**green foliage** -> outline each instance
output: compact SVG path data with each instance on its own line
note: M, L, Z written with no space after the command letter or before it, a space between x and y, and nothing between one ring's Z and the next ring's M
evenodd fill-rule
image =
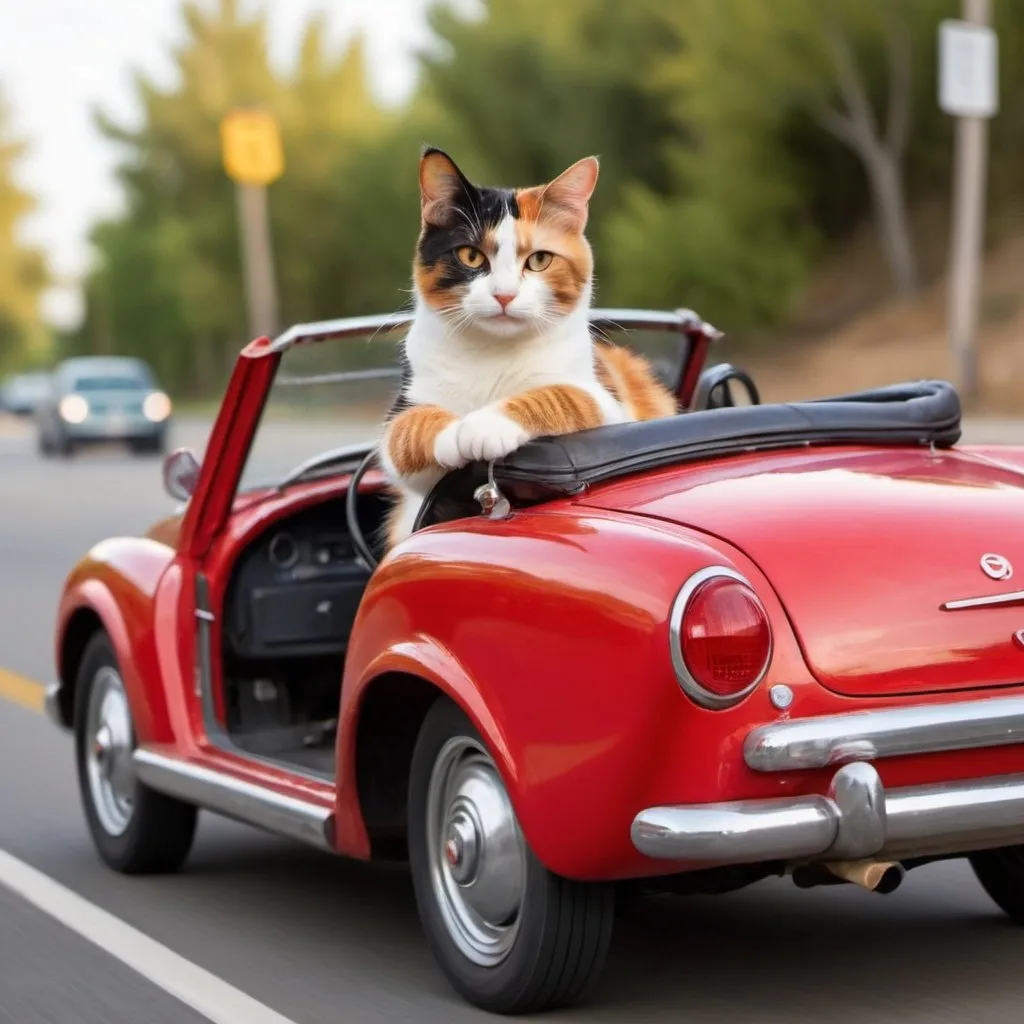
M195 392L215 391L248 338L235 189L221 165L220 121L237 106L258 105L272 112L280 125L286 173L269 187L269 208L282 320L286 323L339 313L359 301L367 236L355 236L342 218L357 204L338 191L356 152L379 145L395 127L370 96L359 40L338 56L325 52L323 23L313 20L306 30L295 71L286 77L274 72L268 59L265 15L243 18L236 0L224 0L213 14L196 2L182 7L188 36L175 55L180 83L166 92L140 77L136 83L145 114L142 128L132 132L98 116L102 132L128 150L119 172L126 196L126 214L117 220L96 226L92 239L100 259L88 286L88 314L76 348L94 351L123 351L147 357L170 388Z
M86 322L68 348L134 352L148 357L171 389L215 393L239 348L248 340L234 190L221 165L219 123L238 104L260 104L274 113L282 129L286 173L268 192L282 323L404 308L410 301L410 260L419 224L416 164L424 142L447 148L469 176L485 184L539 184L590 152L602 160L588 231L596 251L599 301L609 305L692 306L730 332L784 322L820 257L876 213L863 160L827 126L846 110L834 41L840 38L881 133L900 77L890 65L893 18L903 18L909 46L909 143L900 160L903 190L913 203L949 195L953 124L936 104L936 35L939 19L959 14L959 0L493 0L479 17L459 17L442 1L430 13L435 42L420 58L420 80L414 96L399 110L383 110L369 91L365 55L358 38L340 53L327 51L322 20L310 22L291 71L279 74L268 63L265 17L242 17L237 0L222 0L218 8L185 2L186 40L175 54L180 82L165 92L138 78L144 125L133 132L98 118L105 135L121 147L125 214L95 229L96 267L88 282ZM1024 4L994 4L1001 40L1002 109L992 128L992 180L999 203L1018 192L1017 152L1024 129ZM352 364L374 362L373 354L353 349ZM4 193L0 184L0 239L4 228Z
M17 163L26 150L24 144L9 137L7 129L8 114L5 105L0 100L0 368L12 367L34 357L46 339L39 317L38 303L40 294L48 283L48 272L41 252L24 244L17 236L22 219L35 208L35 200L16 183L14 176Z

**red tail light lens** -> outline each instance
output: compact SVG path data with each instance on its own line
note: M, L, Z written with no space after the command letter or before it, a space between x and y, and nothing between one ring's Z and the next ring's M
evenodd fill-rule
M721 708L735 703L756 688L767 670L772 652L772 631L766 611L747 581L731 570L722 567L700 571L683 587L672 613L673 660L680 683L691 698L703 706Z

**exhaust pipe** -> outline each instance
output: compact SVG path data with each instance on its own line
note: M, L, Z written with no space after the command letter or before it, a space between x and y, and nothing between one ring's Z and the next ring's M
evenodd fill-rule
M897 862L872 860L861 860L857 861L834 861L825 863L825 867L836 876L844 880L858 885L867 890L887 894L898 888L906 874L904 867Z

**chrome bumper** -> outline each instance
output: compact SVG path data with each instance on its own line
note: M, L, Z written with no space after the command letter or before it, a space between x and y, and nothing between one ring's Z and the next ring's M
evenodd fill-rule
M61 684L57 682L46 685L44 692L44 712L51 722L62 730L69 730L71 726L64 720L60 706L59 699Z
M747 736L743 758L754 771L773 772L838 766L826 795L647 808L635 817L631 830L633 845L644 855L659 859L721 865L755 862L933 856L1024 843L1024 773L885 790L876 768L866 762L891 757L1024 743L1024 699L1015 697L825 716L761 726Z

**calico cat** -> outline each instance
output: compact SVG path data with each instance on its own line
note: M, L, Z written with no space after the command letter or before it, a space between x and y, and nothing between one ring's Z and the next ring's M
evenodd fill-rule
M387 548L408 536L423 498L445 473L470 461L500 459L534 437L557 435L611 423L670 416L679 411L673 394L660 383L647 361L626 349L595 341L587 321L593 286L593 255L585 234L590 199L599 176L596 157L582 158L546 185L513 190L475 186L444 151L427 147L420 160L421 226L413 266L415 313L404 344L403 381L387 418L380 450L382 466L398 493L387 527Z

